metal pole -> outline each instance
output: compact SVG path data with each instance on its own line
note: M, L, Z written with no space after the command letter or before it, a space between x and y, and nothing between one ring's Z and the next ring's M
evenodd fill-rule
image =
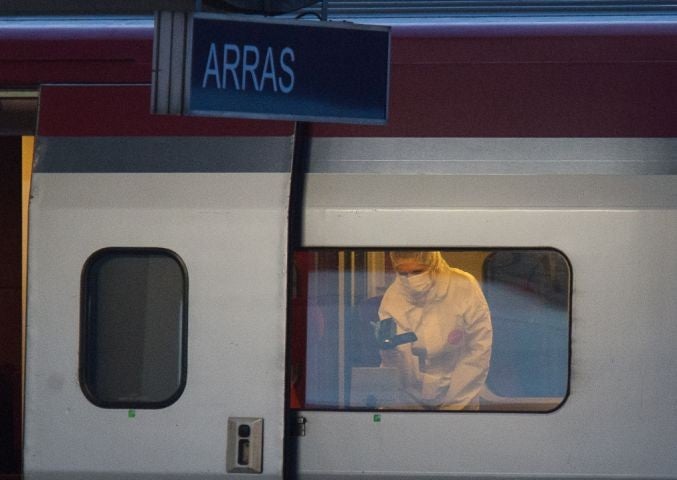
M321 20L323 21L327 21L328 19L328 0L322 0L321 15Z

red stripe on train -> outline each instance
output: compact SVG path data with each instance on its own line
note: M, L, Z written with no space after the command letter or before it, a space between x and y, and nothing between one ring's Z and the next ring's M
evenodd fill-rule
M590 28L578 35L562 36L548 34L518 35L519 31L493 31L489 29L432 29L403 27L394 30L388 126L383 127L325 124L313 124L311 134L318 136L402 137L677 137L677 33L670 31L624 31L620 28L599 36ZM130 135L289 135L293 126L288 122L238 120L150 115L150 88L146 86L98 87L44 87L41 102L40 135ZM99 36L79 45L74 63L80 67L80 76L87 81L122 83L132 79L146 84L150 79L150 39L146 30L135 33L138 38L116 38L125 49L100 52L107 60L98 60L93 49L105 40ZM0 54L0 62L26 62L45 78L52 77L38 69L46 62L22 60L14 53ZM69 50L63 44L55 65L67 64ZM66 73L54 68L52 75L57 83Z
M154 115L150 113L151 91L149 86L47 86L42 89L40 97L40 109L38 125L38 134L44 136L290 136L293 132L293 122L283 122L194 117L170 115Z

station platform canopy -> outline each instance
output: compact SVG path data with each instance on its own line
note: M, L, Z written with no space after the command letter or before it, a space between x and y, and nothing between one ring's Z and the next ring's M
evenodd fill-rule
M454 0L146 0L142 2L135 0L61 0L57 2L45 2L41 0L4 0L0 9L0 17L13 16L114 15L150 15L156 11L241 13L271 16L276 15L305 16L336 20L369 18L373 19L475 17L499 17L618 16L660 16L677 14L677 3L673 0Z

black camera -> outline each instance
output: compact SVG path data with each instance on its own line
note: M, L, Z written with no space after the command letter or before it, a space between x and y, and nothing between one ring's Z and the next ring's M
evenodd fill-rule
M400 345L408 343L412 343L416 341L418 336L413 332L407 332L400 334L396 334L397 329L395 321L393 318L389 318L373 323L376 338L380 349L385 350L393 349Z

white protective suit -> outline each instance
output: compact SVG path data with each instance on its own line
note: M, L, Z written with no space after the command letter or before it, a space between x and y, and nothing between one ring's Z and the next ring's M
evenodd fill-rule
M399 370L401 384L408 395L413 398L420 408L451 410L476 410L479 406L479 395L488 374L492 341L492 328L489 308L476 279L471 274L449 266L437 251L435 271L407 278L399 275L383 296L379 312L380 320L392 317L396 321L398 334L412 330L418 337L417 342L401 345L392 350L381 350L382 367L395 367ZM418 293L412 290L411 285L419 284Z

